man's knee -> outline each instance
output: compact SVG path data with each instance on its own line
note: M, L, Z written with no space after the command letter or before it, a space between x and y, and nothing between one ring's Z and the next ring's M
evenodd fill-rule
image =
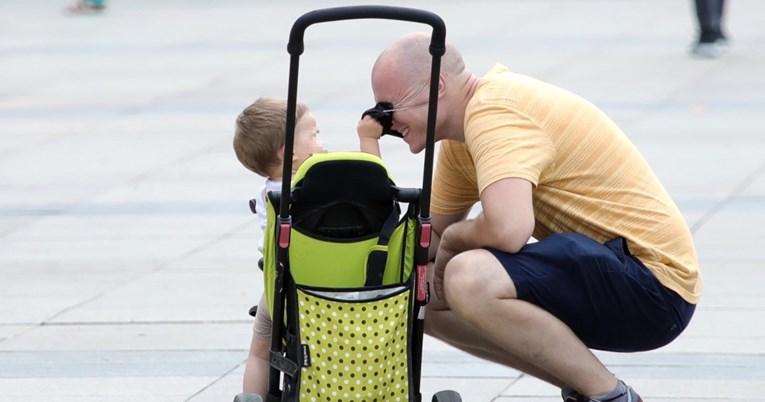
M454 303L468 303L474 306L476 300L480 298L515 298L515 289L509 276L497 259L488 251L480 249L461 253L456 256L448 263L445 271L444 282L445 291L450 305L455 309Z
M444 285L448 300L465 293L469 294L480 282L481 273L477 266L475 253L471 250L457 255L450 260L445 268L444 277Z

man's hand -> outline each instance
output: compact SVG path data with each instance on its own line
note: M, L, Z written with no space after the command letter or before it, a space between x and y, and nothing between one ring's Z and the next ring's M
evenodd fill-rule
M447 303L448 303L445 292L444 279L446 265L453 257L459 253L459 251L450 246L448 232L445 232L440 241L433 266L434 271L433 282L434 290L439 299Z

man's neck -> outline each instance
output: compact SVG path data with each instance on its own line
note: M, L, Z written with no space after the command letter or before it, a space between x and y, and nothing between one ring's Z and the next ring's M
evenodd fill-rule
M451 125L449 125L450 131L446 138L457 141L464 142L464 122L467 105L473 96L481 78L471 73L467 73L465 78L459 83L457 92L453 98L455 103L454 105L450 105L451 109L455 111L452 115Z

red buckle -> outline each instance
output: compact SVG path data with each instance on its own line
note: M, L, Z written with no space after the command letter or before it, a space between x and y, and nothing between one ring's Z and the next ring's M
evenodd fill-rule
M420 246L427 249L430 245L431 239L431 231L432 231L430 223L425 223L421 225L420 242Z
M279 247L284 249L288 248L290 243L290 239L291 225L287 223L282 223L284 224L280 224L279 241Z

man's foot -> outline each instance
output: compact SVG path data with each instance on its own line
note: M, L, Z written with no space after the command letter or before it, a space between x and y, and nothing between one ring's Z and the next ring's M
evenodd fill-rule
M692 48L691 53L695 56L699 58L711 59L720 57L728 51L729 47L728 41L722 38L716 40L712 42L697 42Z
M240 393L235 396L234 401L235 402L263 402L263 400L261 396L256 394L250 393Z
M642 398L630 386L626 386L626 392L613 398L597 400L579 394L577 391L569 387L563 388L561 393L564 402L643 402Z
M73 14L82 14L99 13L105 11L105 3L102 1L75 0L66 7L66 11Z
M578 402L580 399L580 395L573 389L567 386L561 390L561 395L563 399L564 402Z

